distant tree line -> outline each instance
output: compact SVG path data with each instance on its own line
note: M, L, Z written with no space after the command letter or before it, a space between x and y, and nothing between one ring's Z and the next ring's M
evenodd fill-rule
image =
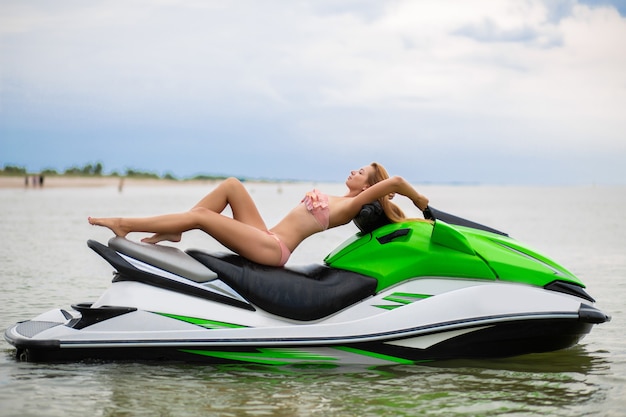
M55 176L59 175L74 176L99 176L122 177L136 178L157 179L179 180L173 174L167 173L162 176L152 172L133 169L127 169L125 173L121 174L116 171L114 171L109 174L104 174L104 168L102 163L99 162L95 163L88 163L83 166L73 166L60 172L55 169L49 168L42 170L39 174L46 176ZM8 164L0 169L0 175L11 176L24 176L30 174L25 167ZM227 176L214 176L201 174L189 179L196 180L217 180L227 178Z
M95 176L101 176L103 173L103 165L99 162L94 165L94 164L89 163L85 165L81 168L76 166L71 167L65 170L64 174L67 175ZM45 174L55 175L57 172L53 170L46 170Z
M5 165L3 169L0 172L5 175L26 175L27 173L26 169L22 167L11 165Z

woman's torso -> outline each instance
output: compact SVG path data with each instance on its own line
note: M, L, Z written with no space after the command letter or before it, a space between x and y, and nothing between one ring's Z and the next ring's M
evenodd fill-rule
M319 221L303 202L295 207L275 226L269 230L275 233L285 244L292 251L306 238L325 229L323 224L322 226ZM328 228L348 223L354 216L349 214L349 197L342 197L328 196Z

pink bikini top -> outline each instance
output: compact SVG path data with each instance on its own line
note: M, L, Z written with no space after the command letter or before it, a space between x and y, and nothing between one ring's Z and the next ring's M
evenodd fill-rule
M325 230L329 228L329 218L330 216L328 200L328 196L316 189L312 189L314 190L307 192L301 202L305 205L306 209L312 214L322 229Z

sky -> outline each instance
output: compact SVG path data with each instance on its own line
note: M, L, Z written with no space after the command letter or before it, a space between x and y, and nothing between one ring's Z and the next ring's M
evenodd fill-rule
M17 165L34 172L48 168L59 170L100 162L106 172L134 169L185 178L199 174L320 181L344 181L351 170L377 160L391 172L417 183L519 184L524 185L626 184L626 1L595 0L241 0L235 1L187 0L0 0L0 166Z

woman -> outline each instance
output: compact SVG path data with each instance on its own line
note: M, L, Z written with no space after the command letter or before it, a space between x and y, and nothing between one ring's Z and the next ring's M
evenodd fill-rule
M406 181L399 176L390 177L382 165L373 163L350 174L346 181L348 191L344 197L328 196L316 190L307 193L302 202L291 211L273 228L268 229L250 195L241 182L234 178L227 179L202 199L188 212L143 218L88 218L90 224L107 227L117 236L124 237L131 232L149 232L155 234L141 241L148 243L157 243L163 241L179 242L183 232L195 229L200 229L212 236L229 249L254 262L271 266L283 266L295 248L306 238L318 232L350 222L360 212L361 206L379 200L391 222L405 221L404 213L389 200L396 193L407 197L422 211L428 206L428 199L419 193ZM232 211L233 218L219 214L229 205Z

